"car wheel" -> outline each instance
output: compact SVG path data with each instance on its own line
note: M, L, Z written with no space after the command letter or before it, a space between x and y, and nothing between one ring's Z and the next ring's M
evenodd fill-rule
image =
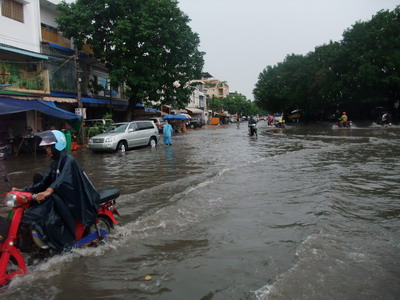
M157 145L157 141L155 137L151 137L149 141L149 146L153 148L155 148Z
M117 146L117 150L123 152L124 152L128 149L127 148L126 142L122 141L120 141Z
M195 125L194 124L190 124L190 128L193 129L195 128Z

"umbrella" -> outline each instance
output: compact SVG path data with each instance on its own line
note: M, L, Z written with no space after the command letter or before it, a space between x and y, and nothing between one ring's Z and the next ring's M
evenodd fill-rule
M172 119L181 120L185 120L189 119L184 115L180 114L181 115L175 115L169 114L163 117L164 120L174 120Z

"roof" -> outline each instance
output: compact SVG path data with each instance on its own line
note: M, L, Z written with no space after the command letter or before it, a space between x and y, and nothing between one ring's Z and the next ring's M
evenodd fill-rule
M186 107L185 109L190 112L194 114L200 114L204 113L204 111L200 109L196 108Z

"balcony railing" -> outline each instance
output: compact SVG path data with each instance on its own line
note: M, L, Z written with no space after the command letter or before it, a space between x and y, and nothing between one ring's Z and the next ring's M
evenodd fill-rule
M41 63L36 63L24 64L8 62L3 64L2 69L7 70L0 78L0 83L10 85L6 88L9 90L37 90L41 91L48 90L49 83L48 74L47 70L43 70Z
M44 27L41 27L42 35L42 40L48 42L54 43L61 46L68 48L72 48L72 45L71 40L64 37L60 34L52 30L50 30Z

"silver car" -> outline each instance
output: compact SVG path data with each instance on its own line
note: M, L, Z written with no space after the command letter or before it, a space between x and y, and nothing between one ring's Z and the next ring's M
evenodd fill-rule
M155 148L160 138L157 126L151 121L133 121L131 122L126 122L116 123L110 126L106 133L94 136L89 139L88 148L94 151L117 151L115 150L125 151L129 148L148 145Z

